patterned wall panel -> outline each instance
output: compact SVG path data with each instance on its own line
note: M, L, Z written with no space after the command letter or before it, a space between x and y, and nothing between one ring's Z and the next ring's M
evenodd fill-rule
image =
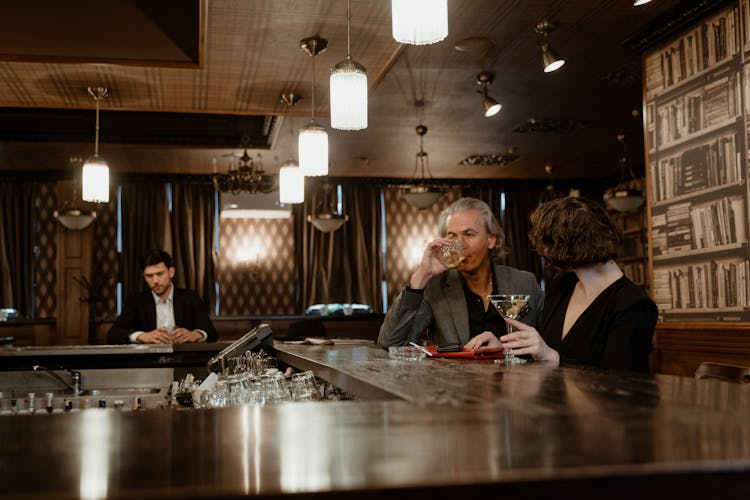
M220 219L219 228L219 256L218 263L220 315L234 316L253 315L287 315L295 313L295 298L296 294L293 225L291 219Z
M116 197L110 196L110 202L106 205L101 204L97 205L97 218L93 225L94 236L92 284L94 288L93 292L95 299L92 304L93 310L93 319L98 320L112 320L116 317L117 295L117 283L119 275L119 262L117 250L117 212Z
M384 193L385 197L386 225L386 267L385 272L387 283L388 303L389 305L408 281L419 262L425 246L429 241L439 236L438 229L438 216L443 209L458 198L460 193L456 191L449 192L429 209L419 210L411 206L402 198L399 190L394 188L387 188Z
M57 278L56 267L57 250L56 241L57 222L54 216L54 212L57 207L57 201L53 182L39 183L35 201L37 212L36 230L37 234L35 253L36 253L35 272L36 291L35 296L35 317L41 319L52 318L56 317L56 282Z

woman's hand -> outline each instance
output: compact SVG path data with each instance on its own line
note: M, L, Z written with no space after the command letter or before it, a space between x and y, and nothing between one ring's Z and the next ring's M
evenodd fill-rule
M409 286L414 289L423 289L430 278L446 270L446 266L440 262L439 257L440 248L451 243L451 238L443 237L445 238L439 238L428 243L424 251L420 262L416 270L411 277Z
M462 351L472 351L476 350L481 347L501 347L502 345L500 341L491 331L486 331L479 334L471 339L463 346Z
M520 321L507 318L504 320L516 330L514 332L501 336L499 340L501 341L504 348L511 348L516 355L530 354L535 360L559 363L560 360L559 353L555 350L548 346L536 329Z

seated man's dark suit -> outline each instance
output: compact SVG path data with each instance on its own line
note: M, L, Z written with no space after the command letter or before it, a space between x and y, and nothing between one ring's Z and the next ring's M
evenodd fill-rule
M140 331L147 332L156 329L156 307L153 294L150 290L132 296L127 300L122 312L108 332L107 339L109 344L121 344L130 343L129 337L133 332ZM206 342L215 342L218 336L215 328L208 315L208 309L196 293L192 290L175 288L173 296L173 307L176 326L192 330L204 330L207 335Z

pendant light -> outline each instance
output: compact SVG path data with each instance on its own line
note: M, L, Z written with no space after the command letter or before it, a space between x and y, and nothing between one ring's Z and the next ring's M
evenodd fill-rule
M314 36L301 40L300 44L301 48L312 57L312 73L311 122L300 130L298 140L300 167L305 177L316 176L324 176L328 174L328 135L324 127L318 124L315 119L315 56L325 50L327 46L327 40Z
M367 128L368 122L368 112L367 77L365 68L351 58L350 49L350 34L351 22L350 1L347 0L347 58L332 67L330 78L330 98L331 124L332 128L342 130L359 130Z
M293 146L294 140L292 122L292 108L300 99L300 97L291 92L281 94L281 101L285 103L288 107L288 118L290 122L290 159L282 163L279 172L279 202L283 204L295 204L304 202L304 176L293 154Z
M645 201L645 192L640 188L640 183L636 178L633 170L628 161L626 142L624 134L618 134L617 139L620 144L622 149L622 153L619 159L620 169L620 181L616 186L605 191L603 197L607 205L614 210L621 212L637 212ZM626 168L629 172L630 179L626 181Z
M307 219L315 228L324 233L330 233L339 229L349 218L347 214L342 214L335 209L338 199L338 193L332 193L332 188L328 182L325 182L319 195L317 203L320 207L312 214L307 216Z
M64 201L62 207L54 211L53 216L64 227L70 230L82 230L89 226L95 219L97 214L79 197L78 181L76 173L74 176L72 195ZM82 161L79 157L71 157L70 161L76 172Z
M83 201L109 203L109 168L107 162L98 155L99 137L99 113L100 101L109 95L107 87L88 87L88 92L95 101L96 109L95 134L95 144L94 155L86 160L82 168L82 197Z
M392 0L391 4L392 10L392 33L395 40L400 43L416 45L424 45L438 42L446 38L448 34L448 15L447 0Z
M414 174L414 181L411 185L406 186L402 196L409 204L418 209L423 210L429 208L433 205L445 194L440 188L431 185L427 183L427 179L432 177L429 170L428 161L428 155L424 150L423 144L424 136L428 130L426 126L421 124L416 127L416 131L420 138L419 142L420 146L419 152L416 155Z

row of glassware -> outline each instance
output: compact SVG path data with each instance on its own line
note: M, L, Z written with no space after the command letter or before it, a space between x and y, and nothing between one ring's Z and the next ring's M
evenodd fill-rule
M317 382L314 373L310 370L294 374L290 369L286 376L277 369L277 360L261 350L257 353L249 351L243 356L229 358L223 371L213 386L201 394L200 400L193 402L195 407L214 408L247 405L269 405L292 401L310 401L323 399L324 392Z

